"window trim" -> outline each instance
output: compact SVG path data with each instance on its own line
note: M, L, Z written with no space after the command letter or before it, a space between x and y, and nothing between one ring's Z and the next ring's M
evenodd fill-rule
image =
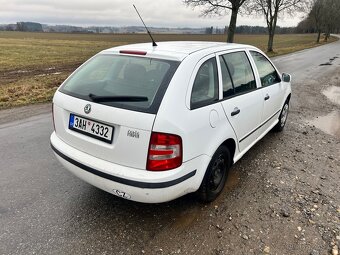
M258 75L259 85L260 83L260 88L265 88L278 84L282 82L281 74L280 73L277 69L273 63L265 54L260 51L253 49L249 49L248 52L251 59L252 63L254 66ZM251 56L251 52L255 52L261 54L271 65L276 72L278 76L279 80L279 81L270 85L266 86L262 86L262 83L259 71L258 70L256 63L252 55Z
M218 64L219 80L220 84L219 88L222 93L221 93L219 102L223 102L223 101L231 99L235 97L241 96L259 90L266 88L279 83L277 83L273 84L269 86L263 87L262 85L256 65L250 53L250 51L252 51L257 52L263 55L272 65L278 74L281 81L282 83L281 74L271 60L261 51L257 49L253 48L237 48L239 49L225 50L217 52L216 51L216 55ZM224 98L223 97L223 85L222 76L221 65L220 61L219 56L230 53L239 52L239 51L243 51L247 53L246 54L250 62L255 78L257 86L255 89L247 91L246 92Z
M260 87L258 87L258 79L257 70L256 68L256 72L255 72L252 60L254 59L250 59L248 53L248 49L244 48L245 49L238 49L227 51L217 52L216 55L218 63L219 78L220 86L219 85L221 92L222 90L222 95L219 101L220 102L239 96L247 94L262 88L262 86ZM256 84L256 88L254 88L250 90L227 97L224 98L223 95L223 84L222 73L222 69L220 61L220 55L225 62L223 55L229 54L232 53L236 53L238 52L244 52L249 62ZM233 79L232 78L229 71L229 68L227 67L228 68L228 72L232 81L233 87L234 87Z
M100 103L109 107L119 108L126 110L130 110L138 112L153 114L157 114L161 103L164 97L166 91L171 81L181 62L172 60L168 60L146 56L127 56L123 55L127 58L131 57L138 58L154 59L170 63L170 67L168 71L165 75L154 97L152 104L147 108L143 108L134 106L126 105L122 103L116 102L114 104L104 103ZM63 82L58 89L58 91L64 94L93 103L94 102L87 97L89 96L85 96L74 93L68 91L63 89L65 85L71 78L88 64L92 60L98 56L123 56L118 54L102 53L98 53L86 61L81 65L68 77Z
M219 66L219 62L218 62L216 54L209 54L203 58L197 63L191 76L188 88L187 97L187 103L189 110L194 110L199 109L203 107L215 104L220 102L220 85ZM192 105L191 100L192 92L194 85L195 80L199 71L203 64L210 60L215 59L217 78L217 99L209 100L205 100L201 102L195 103L195 106Z
M232 84L233 92L234 94L232 96L236 95L235 91L235 87L234 82L231 75L229 68L225 59L223 56L223 55L220 55L218 56L219 60L222 58L224 64L225 64L227 71L229 75L230 80ZM221 61L220 62L221 67L221 71L220 75L221 73L222 91L222 98L227 98L225 97L224 97L223 82L222 68ZM227 54L223 54L225 55Z

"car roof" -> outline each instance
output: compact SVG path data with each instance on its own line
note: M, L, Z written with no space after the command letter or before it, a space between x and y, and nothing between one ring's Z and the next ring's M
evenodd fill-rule
M152 43L143 43L120 46L112 48L102 51L102 53L109 53L120 54L121 51L130 52L133 56L133 52L141 52L146 53L145 57L150 57L181 61L186 57L191 54L201 52L206 54L213 53L218 51L227 50L237 49L254 48L254 47L247 45L231 43L216 42L206 41L169 41L167 42L157 42L157 46L152 46Z

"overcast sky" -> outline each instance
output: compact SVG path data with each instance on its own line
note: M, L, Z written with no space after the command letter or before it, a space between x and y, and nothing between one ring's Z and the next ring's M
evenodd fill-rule
M163 27L203 27L214 26L223 27L229 24L230 14L222 17L200 17L200 10L186 7L181 0L84 0L0 0L0 23L14 23L18 21L33 21L48 24L67 24L81 26L97 25L118 26L142 25L132 6L134 2L145 21L148 26ZM264 17L255 17L239 16L237 25L260 25L265 26ZM293 18L288 16L278 21L278 26L295 26L300 21L300 17Z

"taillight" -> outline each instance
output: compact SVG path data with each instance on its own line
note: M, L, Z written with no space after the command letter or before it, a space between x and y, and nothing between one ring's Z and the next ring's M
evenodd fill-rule
M52 117L54 132L56 130L55 127L54 114L54 105L52 102Z
M148 154L147 164L146 169L152 171L163 171L173 169L181 166L182 162L182 140L180 136L169 134L153 132L151 135Z

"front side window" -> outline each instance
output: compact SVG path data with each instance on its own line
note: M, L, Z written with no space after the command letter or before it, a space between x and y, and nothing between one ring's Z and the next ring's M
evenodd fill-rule
M111 55L106 55L102 54L95 57L88 62L70 77L59 90L66 94L83 99L111 106L145 112L154 112L159 105L168 84L179 64L178 62L158 59L131 56Z
M191 109L193 109L207 105L212 103L218 101L218 82L217 63L215 57L208 60L202 64L197 73L193 86L192 90L190 104L191 102Z
M233 92L227 92L226 95L227 96L233 95L231 93L235 95L242 94L256 89L256 83L252 69L251 65L245 52L241 51L242 52L235 52L226 54L222 56L223 61L221 62L223 85L227 90L231 82L233 85ZM224 73L225 77L223 77L223 68L228 68ZM227 77L230 73L231 81L229 82Z
M250 52L253 58L259 73L261 81L262 86L264 87L272 85L281 82L281 80L278 74L275 69L265 56L264 57L261 53L253 51Z

